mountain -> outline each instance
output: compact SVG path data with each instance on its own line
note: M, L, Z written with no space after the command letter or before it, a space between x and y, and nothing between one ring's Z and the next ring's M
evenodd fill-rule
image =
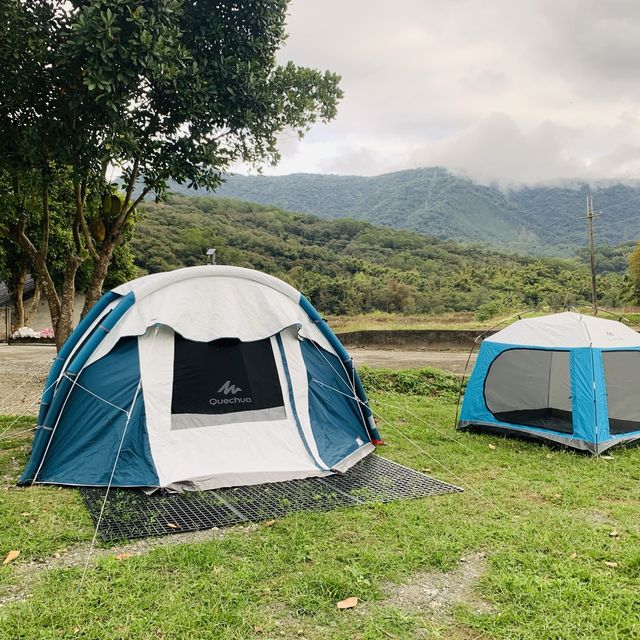
M638 239L640 235L640 184L599 184L574 183L561 186L535 186L505 191L495 186L483 186L439 168L421 168L368 177L319 174L294 174L283 176L252 176L230 175L218 191L217 195L277 206L287 210L311 213L330 219L349 217L387 226L414 231L466 243L478 242L497 248L531 254L566 255L587 244L585 212L586 196L592 192L596 209L603 211L594 224L597 244L615 245ZM172 184L172 191L195 195L184 187Z
M175 196L165 203L144 203L131 246L136 264L143 272L155 272L204 263L206 249L215 246L219 263L254 268L282 278L306 294L321 312L339 314L375 311L416 312L478 311L487 317L508 310L542 306L561 307L563 303L582 304L590 298L590 272L582 261L547 257L526 257L499 252L407 231L390 229L351 219L327 220L308 214L286 212L277 208L218 197L191 197ZM602 302L609 306L620 304L625 289L624 280L627 247L598 257L603 270L598 280Z

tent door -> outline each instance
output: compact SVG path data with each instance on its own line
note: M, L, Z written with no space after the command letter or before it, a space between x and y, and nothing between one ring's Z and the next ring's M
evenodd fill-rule
M209 342L189 341L176 333L174 347L172 403L171 401L172 430L234 423L259 422L281 420L286 417L282 391L270 338L245 343L235 339L222 339Z
M496 419L502 422L571 434L573 433L571 386L569 370L569 351L519 348L505 350L497 356L490 366L485 382L484 391L486 406Z

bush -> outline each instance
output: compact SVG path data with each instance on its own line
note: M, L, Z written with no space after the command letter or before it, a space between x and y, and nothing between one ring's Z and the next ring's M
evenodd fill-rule
M476 311L476 319L479 321L485 321L490 319L498 315L502 310L501 306L498 302L494 301L489 301L479 306Z
M359 373L364 386L367 391L381 391L443 398L449 401L456 402L460 389L460 378L454 375L439 370L427 368L397 371L393 371L385 369L374 369L364 366L359 368Z

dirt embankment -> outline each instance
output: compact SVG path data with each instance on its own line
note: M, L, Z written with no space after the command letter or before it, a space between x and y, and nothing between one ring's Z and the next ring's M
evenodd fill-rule
M476 341L483 330L428 329L373 329L341 332L337 334L342 343L347 347L356 347L370 349L393 349L406 350L469 351ZM495 331L489 331L484 336L494 335Z

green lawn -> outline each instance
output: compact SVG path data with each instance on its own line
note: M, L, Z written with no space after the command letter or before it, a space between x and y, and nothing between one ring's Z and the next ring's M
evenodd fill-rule
M401 394L391 385L371 394L387 444L380 454L464 487L465 493L316 514L304 513L278 520L274 525L234 529L205 542L161 546L122 561L110 556L98 558L80 587L81 565L40 571L30 579L30 560L47 558L91 539L92 525L75 490L39 487L19 490L12 485L25 460L29 439L0 440L0 555L17 548L22 553L14 563L0 568L0 597L26 580L29 597L0 607L0 639L182 639L297 638L347 640L398 638L434 638L468 640L473 638L530 639L640 638L640 448L614 451L610 457L596 459L531 443L452 431L456 403L449 386L437 397ZM465 572L461 557L486 553L486 566L472 597L446 610L419 609L394 596L404 583L418 584L435 572ZM335 602L354 595L361 601L354 610L338 611ZM485 602L484 613L475 611L477 600ZM369 386L382 378L369 376ZM14 429L29 427L24 419ZM0 432L9 421L0 419Z

